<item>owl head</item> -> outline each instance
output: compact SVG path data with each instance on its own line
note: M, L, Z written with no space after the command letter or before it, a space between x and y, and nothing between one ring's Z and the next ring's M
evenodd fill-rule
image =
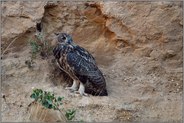
M68 43L69 44L73 42L72 38L69 34L65 33L55 33L55 34L57 37L58 42L61 43Z

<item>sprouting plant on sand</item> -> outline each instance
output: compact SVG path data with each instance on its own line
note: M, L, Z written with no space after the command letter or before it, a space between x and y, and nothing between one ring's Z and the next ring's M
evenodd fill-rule
M43 31L43 30L40 25L38 27L38 24L36 28L36 32L34 36L30 38L28 42L31 49L31 55L30 60L26 60L25 63L29 68L32 68L34 63L36 62L34 60L37 58L38 54L44 59L47 58L49 58L47 57L51 54L52 48L49 43L49 42L46 38L46 36L44 32Z
M67 110L63 107L63 103L64 97L59 97L61 96L56 97L53 93L46 91L41 90L43 89L34 89L30 97L34 99L33 103L34 102L40 103L43 107L44 107L48 109L58 110L61 114L62 118L64 121L68 121L72 120L75 116L76 110L74 109L67 109Z
M25 61L25 64L29 67L27 68L32 68L34 63L35 63L34 60L35 59L36 59L37 54L40 52L41 48L40 44L39 46L38 43L34 40L30 39L29 42L29 44L31 48L31 54L30 59Z

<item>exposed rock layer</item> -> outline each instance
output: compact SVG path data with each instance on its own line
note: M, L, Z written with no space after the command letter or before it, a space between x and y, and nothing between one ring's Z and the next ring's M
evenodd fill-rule
M178 121L182 119L182 72L182 39L183 27L182 2L111 2L113 1L95 3L91 2L87 3L81 2L17 2L3 2L2 7L2 50L5 50L10 43L16 38L12 44L5 53L8 53L2 61L3 75L2 90L6 96L8 103L3 103L3 121L23 121L27 120L26 109L29 102L31 101L27 95L31 93L32 86L38 87L51 90L66 97L66 105L70 107L72 106L77 108L78 112L76 120L93 121L110 121L114 120L129 121L135 120L156 121ZM29 70L23 62L29 58L29 49L26 44L34 35L36 22L42 22L45 36L47 40L54 46L54 37L53 33L59 31L70 33L76 43L88 49L95 57L106 78L109 96L101 98L97 97L84 98L72 97L62 87L58 85L60 79L55 78L55 85L50 77L51 66L46 62L38 58L36 61L36 65L33 71ZM17 114L17 109L22 112ZM18 105L23 105L22 109ZM13 99L16 95L17 99Z

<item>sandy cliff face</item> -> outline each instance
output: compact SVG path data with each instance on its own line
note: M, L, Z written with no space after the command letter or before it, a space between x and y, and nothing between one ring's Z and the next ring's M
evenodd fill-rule
M115 2L110 1L106 2L87 2L89 3L81 2L3 2L2 7L2 52L4 53L2 61L2 91L6 98L3 102L3 106L2 111L3 121L28 121L27 107L30 102L29 95L32 91L32 87L38 87L46 90L50 90L62 96L66 97L66 105L78 109L76 120L93 121L111 121L115 120L126 121L135 121L139 120L150 121L179 121L182 117L182 64L183 60L182 53L183 48L182 41L183 25L182 2ZM107 84L107 89L109 93L109 97L71 97L69 92L63 89L66 83L60 78L51 79L52 67L47 61L51 59L44 60L39 57L35 60L36 64L32 71L25 65L25 61L30 58L30 49L27 44L29 39L33 37L35 33L35 26L37 22L42 22L45 35L50 44L54 46L54 37L53 33L60 31L70 33L76 43L85 48L93 54L96 59L99 66L105 76ZM52 118L51 121L56 120Z

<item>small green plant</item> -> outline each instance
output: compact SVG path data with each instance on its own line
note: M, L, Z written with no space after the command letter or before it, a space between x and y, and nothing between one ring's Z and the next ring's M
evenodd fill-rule
M52 49L53 49L50 45L48 39L47 41L46 36L44 32L43 23L41 22L37 23L36 24L36 30L35 35L30 38L29 40L29 44L31 48L31 58L30 60L26 60L25 63L28 67L28 68L32 68L34 63L35 63L34 60L34 58L35 60L38 53L39 53L42 58L43 59L48 58L48 56L52 53Z
M68 120L72 120L75 116L75 114L76 110L72 109L68 109L65 114L65 116L66 116Z
M66 112L65 113L65 118L66 122L68 119L68 121L72 120L75 116L76 110L72 109L67 109L66 111L64 107L61 108L59 107L63 105L63 101L64 97L59 97L61 96L56 97L53 93L45 91L44 91L41 89L34 89L32 94L29 96L34 99L34 101L38 102L39 103L46 108L49 109L58 110L63 116L63 112L62 111Z
M49 57L47 56L49 55L51 50L50 51L51 48L48 41L46 40L45 35L43 32L39 32L41 33L38 33L37 32L36 37L38 41L41 45L40 55L45 58L45 57Z
M37 54L38 53L39 53L41 49L41 45L40 47L37 42L34 40L30 40L29 43L31 47L31 59L35 59Z
M48 56L51 52L52 50L52 46L51 48L47 40L46 41L42 33L40 33L36 35L35 34L36 38L33 38L33 37L28 41L31 48L31 56L30 60L26 60L25 63L28 67L28 68L32 68L34 63L35 63L34 60L36 59L37 55L37 54L41 54L39 55L43 57L41 58L48 58Z
M29 44L31 48L31 58L30 59L25 61L25 64L29 67L27 68L32 68L34 63L35 63L34 60L35 59L36 59L37 54L40 52L41 48L40 44L39 46L38 44L35 40L31 39L29 40Z

